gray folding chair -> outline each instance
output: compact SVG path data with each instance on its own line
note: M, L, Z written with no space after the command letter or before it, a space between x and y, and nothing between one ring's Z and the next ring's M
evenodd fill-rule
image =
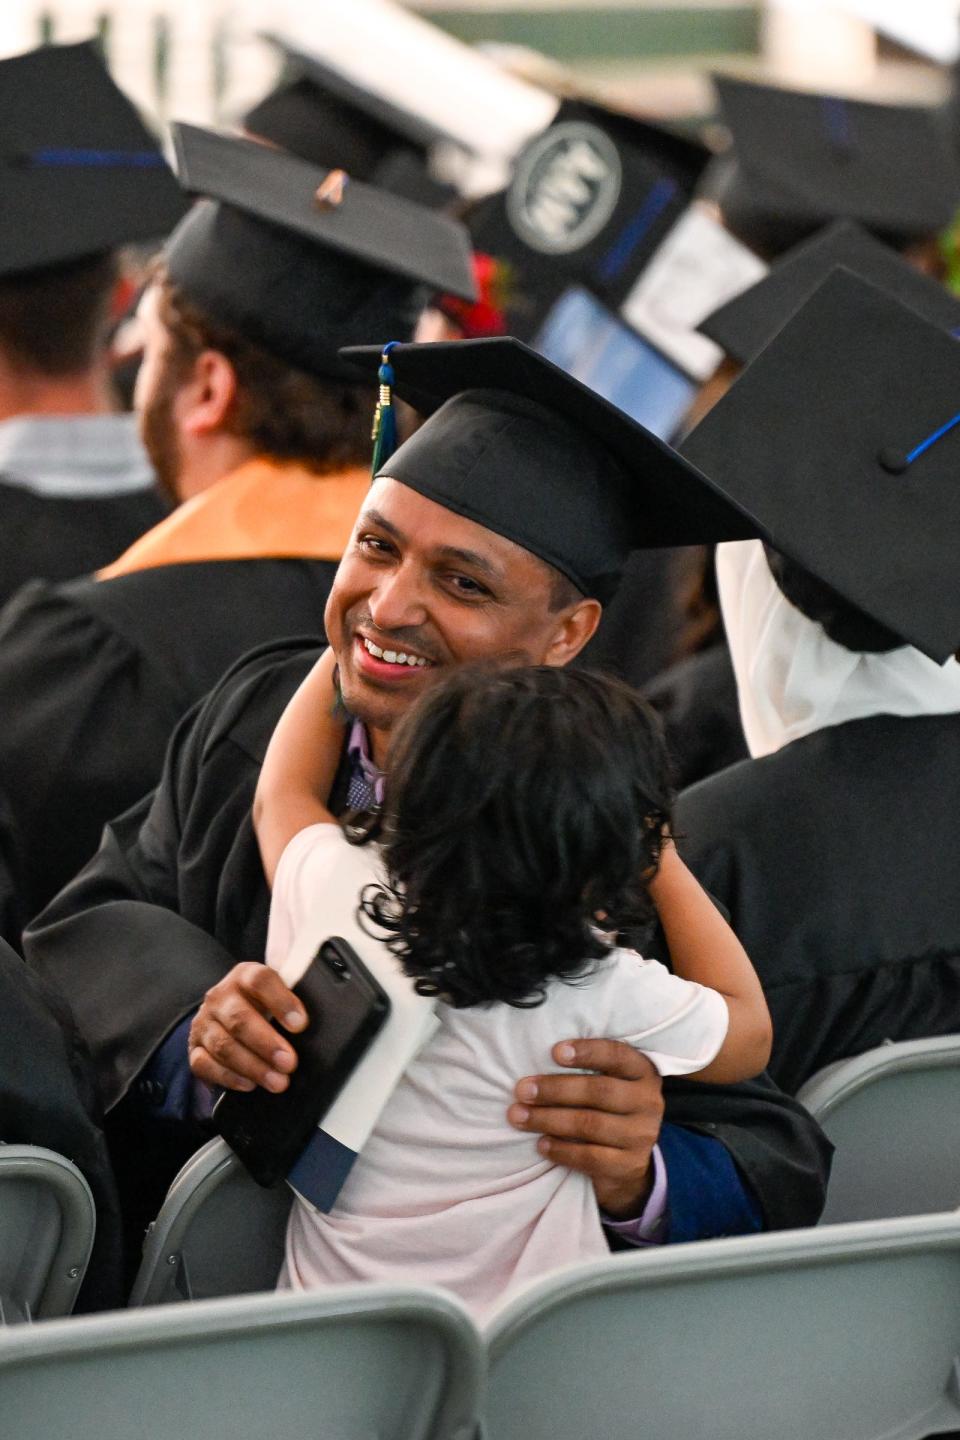
M285 1184L269 1191L256 1185L225 1141L218 1138L209 1142L187 1162L172 1183L159 1214L146 1233L142 1262L130 1298L130 1306L144 1306L273 1290L282 1264L286 1225L293 1195Z
M493 1317L487 1333L489 1374L483 1434L486 1440L583 1440L587 1436L664 1440L700 1435L719 1440L911 1440L960 1428L960 1393L956 1387L960 1350L960 1216L939 1215L702 1242L581 1265L530 1286Z
M960 1206L960 1035L886 1044L859 1056L830 1065L810 1079L797 1097L817 1120L836 1147L823 1223L945 1211Z
M28 1145L0 1144L0 1325L70 1314L88 1265L95 1232L95 1205L89 1186L77 1168L69 1160L49 1150Z
M483 1365L482 1344L464 1309L438 1291L359 1285L300 1294L276 1294L200 1302L195 1305L113 1313L11 1331L0 1339L0 1430L18 1440L167 1440L194 1435L205 1440L237 1440L238 1436L268 1436L273 1440L466 1440L475 1430Z

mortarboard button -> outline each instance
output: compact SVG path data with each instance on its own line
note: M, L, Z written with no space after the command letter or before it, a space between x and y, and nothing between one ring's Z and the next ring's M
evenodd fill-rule
M878 452L877 461L886 472L892 475L901 475L909 469L909 461L905 452L897 450L891 447L885 447Z
M343 169L335 169L330 171L317 187L314 198L317 206L322 209L332 209L337 207L342 203L349 178Z

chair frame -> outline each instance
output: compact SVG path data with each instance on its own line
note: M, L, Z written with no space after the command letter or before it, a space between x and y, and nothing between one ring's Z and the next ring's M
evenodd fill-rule
M45 1365L57 1360L66 1361L68 1379L74 1365L85 1360L102 1369L104 1384L109 1385L110 1357L141 1349L210 1345L213 1352L220 1339L238 1334L250 1337L273 1335L284 1326L293 1331L317 1327L317 1344L323 1344L319 1332L359 1318L427 1327L440 1339L446 1358L445 1382L429 1426L429 1440L471 1440L475 1435L486 1362L479 1334L465 1308L445 1292L425 1287L371 1285L334 1287L305 1293L284 1292L202 1300L186 1306L149 1308L51 1322L39 1327L21 1327L0 1342L0 1407L4 1390L5 1371L37 1364L36 1383L50 1380ZM131 1417L131 1434L142 1427Z
M887 1076L915 1071L960 1066L960 1033L944 1036L899 1042L889 1042L854 1057L834 1062L819 1071L803 1084L795 1097L818 1122L827 1119L832 1111L872 1083Z
M50 1269L35 1309L21 1312L13 1297L0 1296L0 1325L69 1315L73 1308L90 1259L96 1228L95 1204L89 1185L77 1167L64 1156L42 1147L19 1144L0 1144L0 1197L4 1181L19 1180L44 1186L56 1200L60 1216L60 1232Z
M198 1214L227 1182L241 1176L248 1181L252 1205L261 1202L264 1213L272 1219L283 1205L292 1203L292 1192L286 1189L285 1195L259 1189L247 1175L241 1161L221 1137L207 1143L188 1160L172 1183L159 1214L148 1230L145 1238L142 1261L129 1300L130 1308L174 1303L178 1301L214 1298L207 1296L196 1297L185 1250L193 1222ZM275 1289L275 1275L272 1283L262 1288ZM242 1293L224 1289L223 1294Z

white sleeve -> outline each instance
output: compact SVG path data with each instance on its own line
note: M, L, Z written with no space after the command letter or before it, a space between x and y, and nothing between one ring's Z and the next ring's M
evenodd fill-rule
M266 963L275 969L282 969L305 916L316 902L317 895L322 892L346 842L338 824L319 823L304 828L294 835L283 850L275 872L266 943Z
M726 1001L717 991L674 975L657 961L643 959L634 952L620 950L613 958L613 973L610 978L616 1035L647 1055L662 1076L688 1074L704 1068L717 1056L727 1034L729 1013Z

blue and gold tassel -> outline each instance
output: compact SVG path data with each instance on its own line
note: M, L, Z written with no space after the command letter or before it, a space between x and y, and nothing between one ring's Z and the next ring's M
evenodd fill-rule
M395 372L389 359L390 353L398 342L389 342L383 349L378 373L379 393L374 417L372 436L373 443L372 474L375 476L397 448L397 436L396 417L392 391L395 380Z

